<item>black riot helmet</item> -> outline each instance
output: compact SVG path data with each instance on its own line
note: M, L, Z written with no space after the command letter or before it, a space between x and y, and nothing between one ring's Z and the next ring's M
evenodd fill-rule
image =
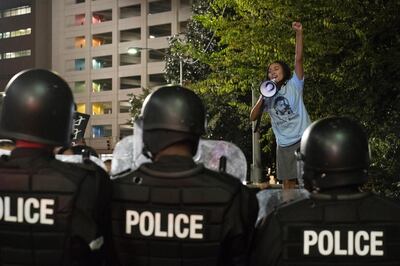
M332 117L319 120L311 124L304 133L301 140L300 151L300 158L303 162L303 173L304 182L315 189L321 190L331 188L347 186L352 186L364 184L367 180L367 170L369 166L369 159L370 161L368 140L363 128L357 122L345 117Z
M0 119L0 136L15 140L25 140L49 145L60 146L66 146L70 144L73 119L74 105L73 96L70 88L66 82L58 75L48 70L40 69L29 69L16 74L9 82L6 87Z
M192 152L196 152L197 147L200 136L205 133L205 122L206 118L204 105L199 97L192 91L186 88L179 86L166 86L160 88L148 96L143 104L141 115L142 122L144 151L150 152L153 156L163 149L175 143L185 141L190 142L193 146Z

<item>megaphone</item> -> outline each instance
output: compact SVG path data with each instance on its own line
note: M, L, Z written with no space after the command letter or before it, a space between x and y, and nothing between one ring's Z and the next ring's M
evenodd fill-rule
M272 97L277 93L278 89L277 85L275 81L275 79L271 79L273 80L267 80L262 82L260 86L260 92L263 96L268 98L271 97Z

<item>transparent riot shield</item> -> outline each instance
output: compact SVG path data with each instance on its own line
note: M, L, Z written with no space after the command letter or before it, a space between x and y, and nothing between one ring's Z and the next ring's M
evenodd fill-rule
M134 171L140 167L144 163L151 162L151 160L138 152L138 148L135 145L136 139L135 135L131 135L124 138L117 143L114 149L112 161L110 174L112 178L116 178L117 176L127 172Z
M258 220L259 220L271 213L275 208L284 203L299 199L308 198L310 193L307 190L299 188L301 189L266 189L261 191L257 193L257 198L259 203L259 207Z
M246 180L247 168L247 161L242 151L237 146L230 142L213 140L200 140L197 152L193 159L197 163L202 163L207 168L216 171L223 171L241 180L242 182ZM142 133L140 125L135 125L134 135L128 136L117 143L114 149L110 175L115 178L124 173L136 170L144 163L151 162L151 160L142 154L143 143L142 140Z
M247 170L247 162L244 154L239 147L234 144L230 142L219 140L208 140L200 139L199 146L196 154L194 157L195 162L204 164L205 167L212 170L217 171L225 172L239 179L243 182L247 181L246 180Z
M151 162L151 160L143 155L142 152L143 147L142 134L141 120L136 120L134 123L134 134L126 137L119 141L114 148L110 174L112 178L116 178L120 175L127 172L134 171L140 167L144 163Z

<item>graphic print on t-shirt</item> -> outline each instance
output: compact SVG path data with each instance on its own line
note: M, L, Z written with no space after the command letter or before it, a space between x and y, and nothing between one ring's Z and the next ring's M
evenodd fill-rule
M275 111L278 116L286 116L292 114L293 112L290 106L289 102L286 98L282 96L279 96L275 99L273 107Z

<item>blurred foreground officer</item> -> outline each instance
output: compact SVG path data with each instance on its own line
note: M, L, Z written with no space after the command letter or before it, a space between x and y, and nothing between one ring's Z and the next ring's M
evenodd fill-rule
M251 265L400 265L400 206L391 201L369 193L363 193L357 188L368 180L367 171L369 164L369 152L367 138L360 125L347 118L333 117L320 120L310 125L302 136L299 157L304 164L303 169L303 175L306 187L313 191L309 199L305 199L284 205L265 218L257 230L255 245Z
M0 136L15 140L16 146L9 157L0 157L0 265L31 265L44 266L75 265L100 265L102 257L106 216L107 200L108 178L105 172L93 164L72 164L60 162L54 158L53 147L68 145L71 137L72 119L74 108L72 93L67 83L57 75L47 70L33 69L21 72L12 78L7 86L0 119Z
M234 177L205 169L202 165L196 165L192 158L196 152L200 136L205 132L205 111L202 101L194 92L179 86L163 87L153 93L146 99L142 108L143 138L145 153L152 158L153 162L144 164L136 171L113 181L113 237L121 265L150 266L188 265L192 266L233 265L245 265L258 208L255 196Z

